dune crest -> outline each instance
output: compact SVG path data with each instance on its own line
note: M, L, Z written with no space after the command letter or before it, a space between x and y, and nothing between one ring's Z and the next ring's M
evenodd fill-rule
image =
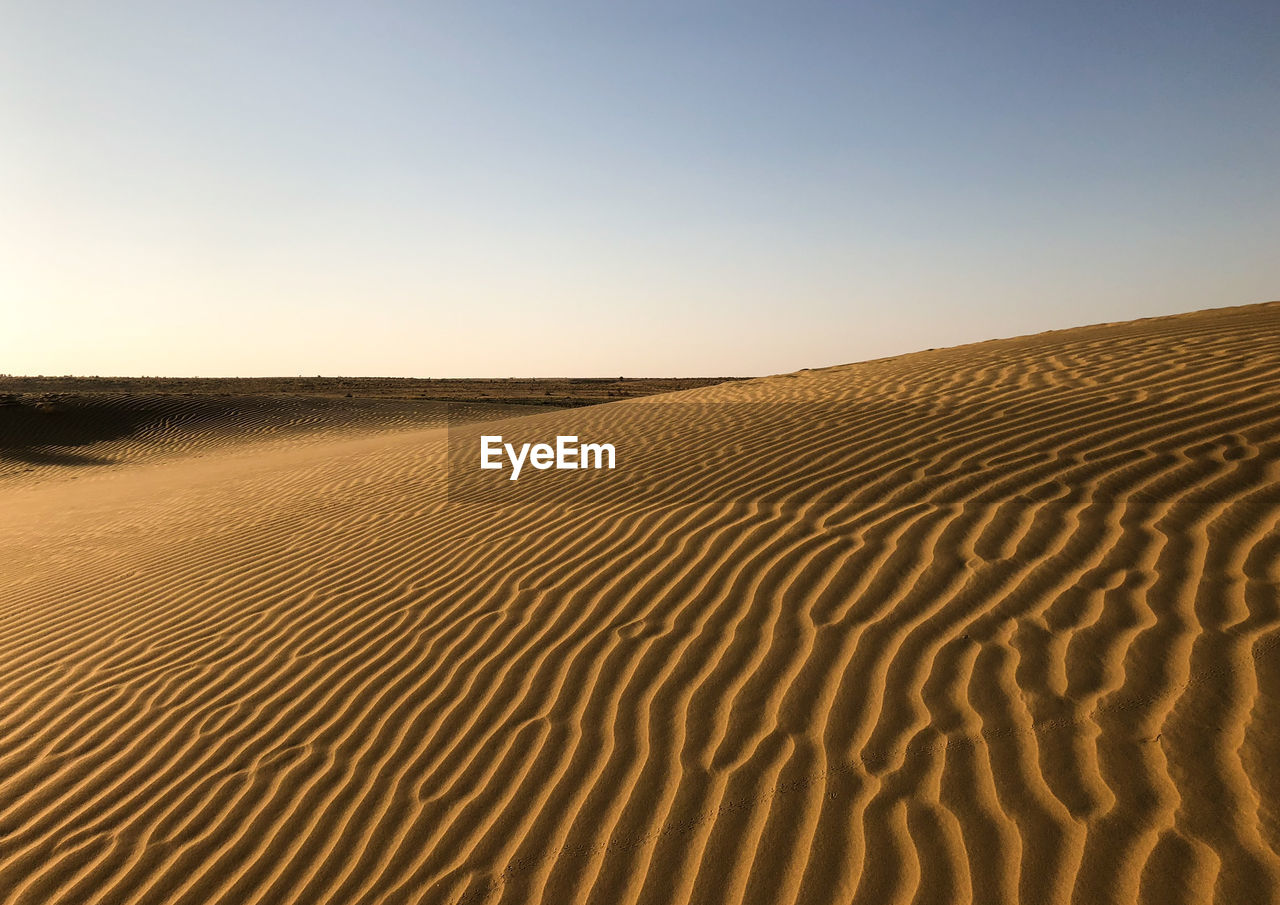
M187 433L188 453L154 457L119 437L101 440L138 467L96 471L93 482L48 479L79 466L46 442L36 471L9 470L0 486L0 903L932 903L1280 902L1280 302L1001 340L484 424L490 434L571 434L615 442L620 464L572 490L524 476L500 505L452 479L444 422L349 422L307 441L245 447L219 428Z

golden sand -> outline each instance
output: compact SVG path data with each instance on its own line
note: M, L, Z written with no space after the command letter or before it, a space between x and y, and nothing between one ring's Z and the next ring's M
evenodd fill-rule
M0 452L0 903L549 903L1249 903L1280 899L1280 303L1050 333L488 423L485 434L578 435L616 443L619 463L572 494L533 479L512 501L484 500L448 477L443 422L369 416L280 432L281 414L229 418L121 431L66 449L44 443Z

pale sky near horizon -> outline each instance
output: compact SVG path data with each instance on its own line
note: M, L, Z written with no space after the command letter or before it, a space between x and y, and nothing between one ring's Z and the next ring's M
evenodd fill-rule
M754 375L817 367L1008 335L1280 298L1280 2L1245 3L643 3L0 2L0 372L16 374L485 376Z

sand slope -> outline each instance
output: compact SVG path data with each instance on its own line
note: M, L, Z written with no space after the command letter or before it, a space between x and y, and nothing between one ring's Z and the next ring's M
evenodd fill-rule
M624 457L618 473L572 488L534 480L500 501L445 476L445 431L420 426L299 444L217 446L79 480L8 481L0 491L0 903L572 903L1277 902L1280 886L1280 303L1051 333L514 420L490 429L609 437Z
M58 393L54 394L0 394L0 485L92 476L100 469L233 452L236 448L252 446L254 455L264 455L268 446L290 447L376 433L428 427L527 413L528 409L513 405L454 403L391 399L288 396L179 395L107 393Z

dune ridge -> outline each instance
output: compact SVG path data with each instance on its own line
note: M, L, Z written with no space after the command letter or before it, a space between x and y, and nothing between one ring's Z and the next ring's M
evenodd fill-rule
M645 446L636 470L564 491L533 480L496 506L447 481L447 431L436 424L356 429L229 456L218 432L190 442L204 457L156 458L88 482L10 480L0 518L5 559L0 612L0 903L1280 902L1280 304L1274 303L1021 337L491 423L487 430L575 433Z

